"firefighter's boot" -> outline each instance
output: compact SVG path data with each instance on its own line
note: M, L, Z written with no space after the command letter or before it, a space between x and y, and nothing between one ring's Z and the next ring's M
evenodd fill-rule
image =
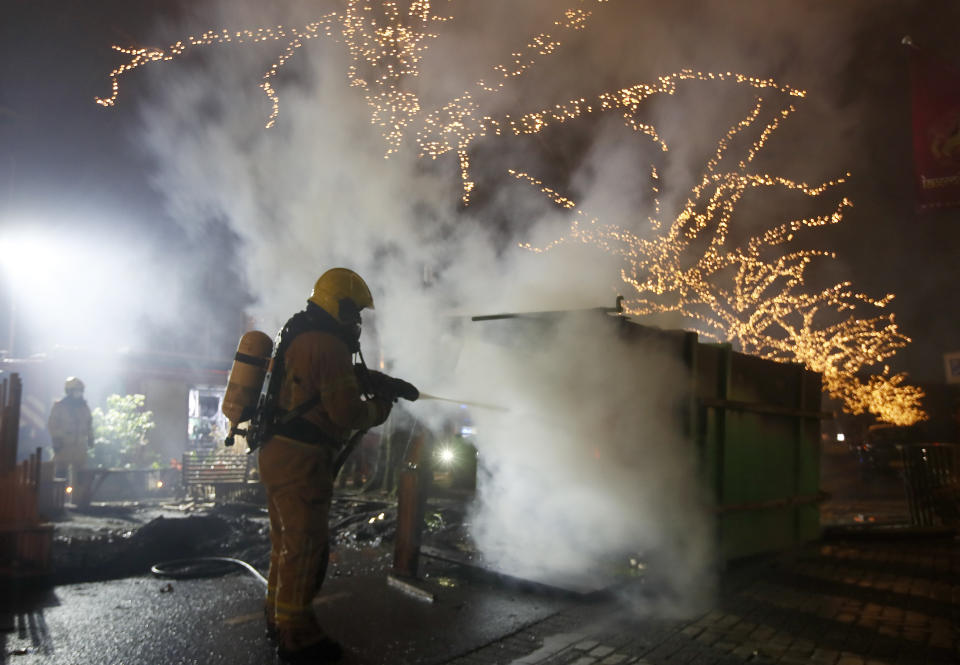
M339 660L343 654L342 646L335 640L327 636L306 646L294 648L284 639L283 630L278 633L279 641L277 653L281 661L293 665L316 665L333 662Z

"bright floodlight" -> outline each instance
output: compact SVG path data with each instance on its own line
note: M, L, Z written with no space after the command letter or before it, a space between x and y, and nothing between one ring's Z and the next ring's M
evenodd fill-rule
M444 448L439 451L438 457L443 465L451 465L455 458L455 452L450 448Z
M5 250L0 256L0 262L10 278L14 278L33 273L40 266L44 266L49 262L51 251L39 238L24 236L4 239Z
M79 261L71 260L79 253L75 246L72 252L65 250L63 243L56 240L52 235L37 231L15 230L4 234L0 240L0 263L5 277L18 293L20 305L41 300L48 301L51 296L61 293L65 285L69 284L76 290L78 277L83 274L83 266Z
M40 351L58 345L75 346L125 343L138 312L137 304L142 300L144 291L138 287L149 269L144 262L135 261L131 249L79 229L44 229L42 225L0 229L0 285L9 285L11 305L9 344L12 353L17 329L29 334L20 345L21 350Z

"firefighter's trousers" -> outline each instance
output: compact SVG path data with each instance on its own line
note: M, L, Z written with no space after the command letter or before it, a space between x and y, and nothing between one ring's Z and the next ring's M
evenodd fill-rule
M285 437L275 436L259 451L259 474L267 495L270 524L271 551L266 602L267 622L274 621L282 646L295 651L309 646L324 637L311 608L311 602L323 583L329 554L328 520L333 488L332 468L334 452L330 446L301 443Z
M70 445L62 447L54 452L53 461L55 468L55 477L67 479L68 485L76 489L77 477L77 473L85 469L87 462L87 447L81 444L79 445Z

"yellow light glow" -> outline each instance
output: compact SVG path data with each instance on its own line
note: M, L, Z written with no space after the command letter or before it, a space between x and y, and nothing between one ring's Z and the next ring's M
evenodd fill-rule
M722 341L730 341L746 353L783 362L797 362L823 375L825 391L842 402L845 411L854 414L870 412L883 421L907 426L927 417L921 407L922 389L905 384L905 374L890 375L888 367L864 380L860 377L871 367L888 359L911 341L899 331L892 315L857 318L852 312L860 305L882 310L893 298L892 293L879 300L852 290L848 281L814 292L804 287L805 271L815 259L836 259L834 252L800 248L780 255L772 249L794 241L799 231L840 223L851 202L843 196L832 214L788 221L749 239L743 247L729 247L728 232L738 202L749 188L780 187L816 198L845 181L848 176L815 186L781 177L750 172L752 162L781 122L796 110L790 103L776 111L732 171L721 171L719 166L732 161L727 153L733 138L755 125L765 105L760 97L752 109L718 141L717 148L679 212L665 232L659 233L662 223L658 217L650 217L645 233L602 223L577 208L566 235L543 247L520 246L539 253L571 241L594 245L623 259L622 279L636 294L624 302L625 313L639 316L674 311L696 322L698 332ZM541 193L563 209L576 208L575 203L527 174L511 171L512 176L540 189ZM659 175L653 167L651 188L655 197L660 192ZM765 85L793 96L793 91L771 84ZM655 199L655 211L659 215L659 201Z
M71 494L73 491L73 487L71 486L67 486L65 489L66 494Z

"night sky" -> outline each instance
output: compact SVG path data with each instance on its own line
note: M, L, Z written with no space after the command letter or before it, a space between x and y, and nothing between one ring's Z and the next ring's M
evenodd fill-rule
M72 256L67 274L58 274L55 287L18 304L13 335L15 356L45 351L49 343L89 344L120 328L139 344L166 346L216 355L230 352L243 325L243 306L265 295L250 286L257 276L243 269L237 233L228 219L193 226L175 218L168 191L159 185L157 150L141 139L146 102L158 98L157 78L169 81L206 65L201 56L163 65L162 75L140 70L123 79L119 106L106 110L93 102L95 96L109 94L108 72L124 59L109 49L112 44L152 44L164 47L212 3L191 2L189 15L174 0L110 0L93 3L41 0L7 0L0 29L0 254L12 252L9 230L54 233ZM853 173L844 194L855 202L841 225L818 236L818 246L836 250L842 259L828 280L850 279L858 290L877 296L897 294L891 306L903 331L915 341L890 364L919 381L943 380L942 353L960 350L960 318L956 293L960 209L916 214L912 197L908 52L899 41L907 33L920 45L960 64L955 29L960 20L956 2L850 2L841 13L834 2L769 2L766 11L818 17L813 26L831 24L830 13L837 10L836 31L825 35L794 20L760 39L750 31L762 31L754 2L670 3L669 9L650 3L610 3L610 11L636 20L636 28L611 35L612 48L623 48L623 59L644 57L644 72L671 71L681 66L706 67L714 41L720 69L732 61L754 64L752 72L809 90L810 115L784 130L784 143L771 142L769 160L783 168L809 169L816 178ZM108 272L98 283L99 297L84 300L86 311L60 320L53 314L78 298L84 272L95 267ZM576 140L591 141L587 123L578 133L543 138L558 143L544 149L548 155L577 158ZM6 274L0 300L0 339L10 344L11 292L24 293ZM612 69L596 73L597 90L634 83ZM300 71L292 64L288 78L278 77L277 92L289 94ZM731 17L727 26L710 23L708 7L722 6ZM677 37L670 49L660 48L650 25ZM88 242L110 248L84 259ZM496 197L495 191L478 192L479 206ZM257 84L262 67L250 69L250 86ZM480 214L460 211L469 224L477 224ZM109 319L87 333L91 319ZM299 12L312 3L290 2ZM327 12L338 3L315 3ZM304 50L326 48L312 42ZM563 83L563 70L552 76Z

